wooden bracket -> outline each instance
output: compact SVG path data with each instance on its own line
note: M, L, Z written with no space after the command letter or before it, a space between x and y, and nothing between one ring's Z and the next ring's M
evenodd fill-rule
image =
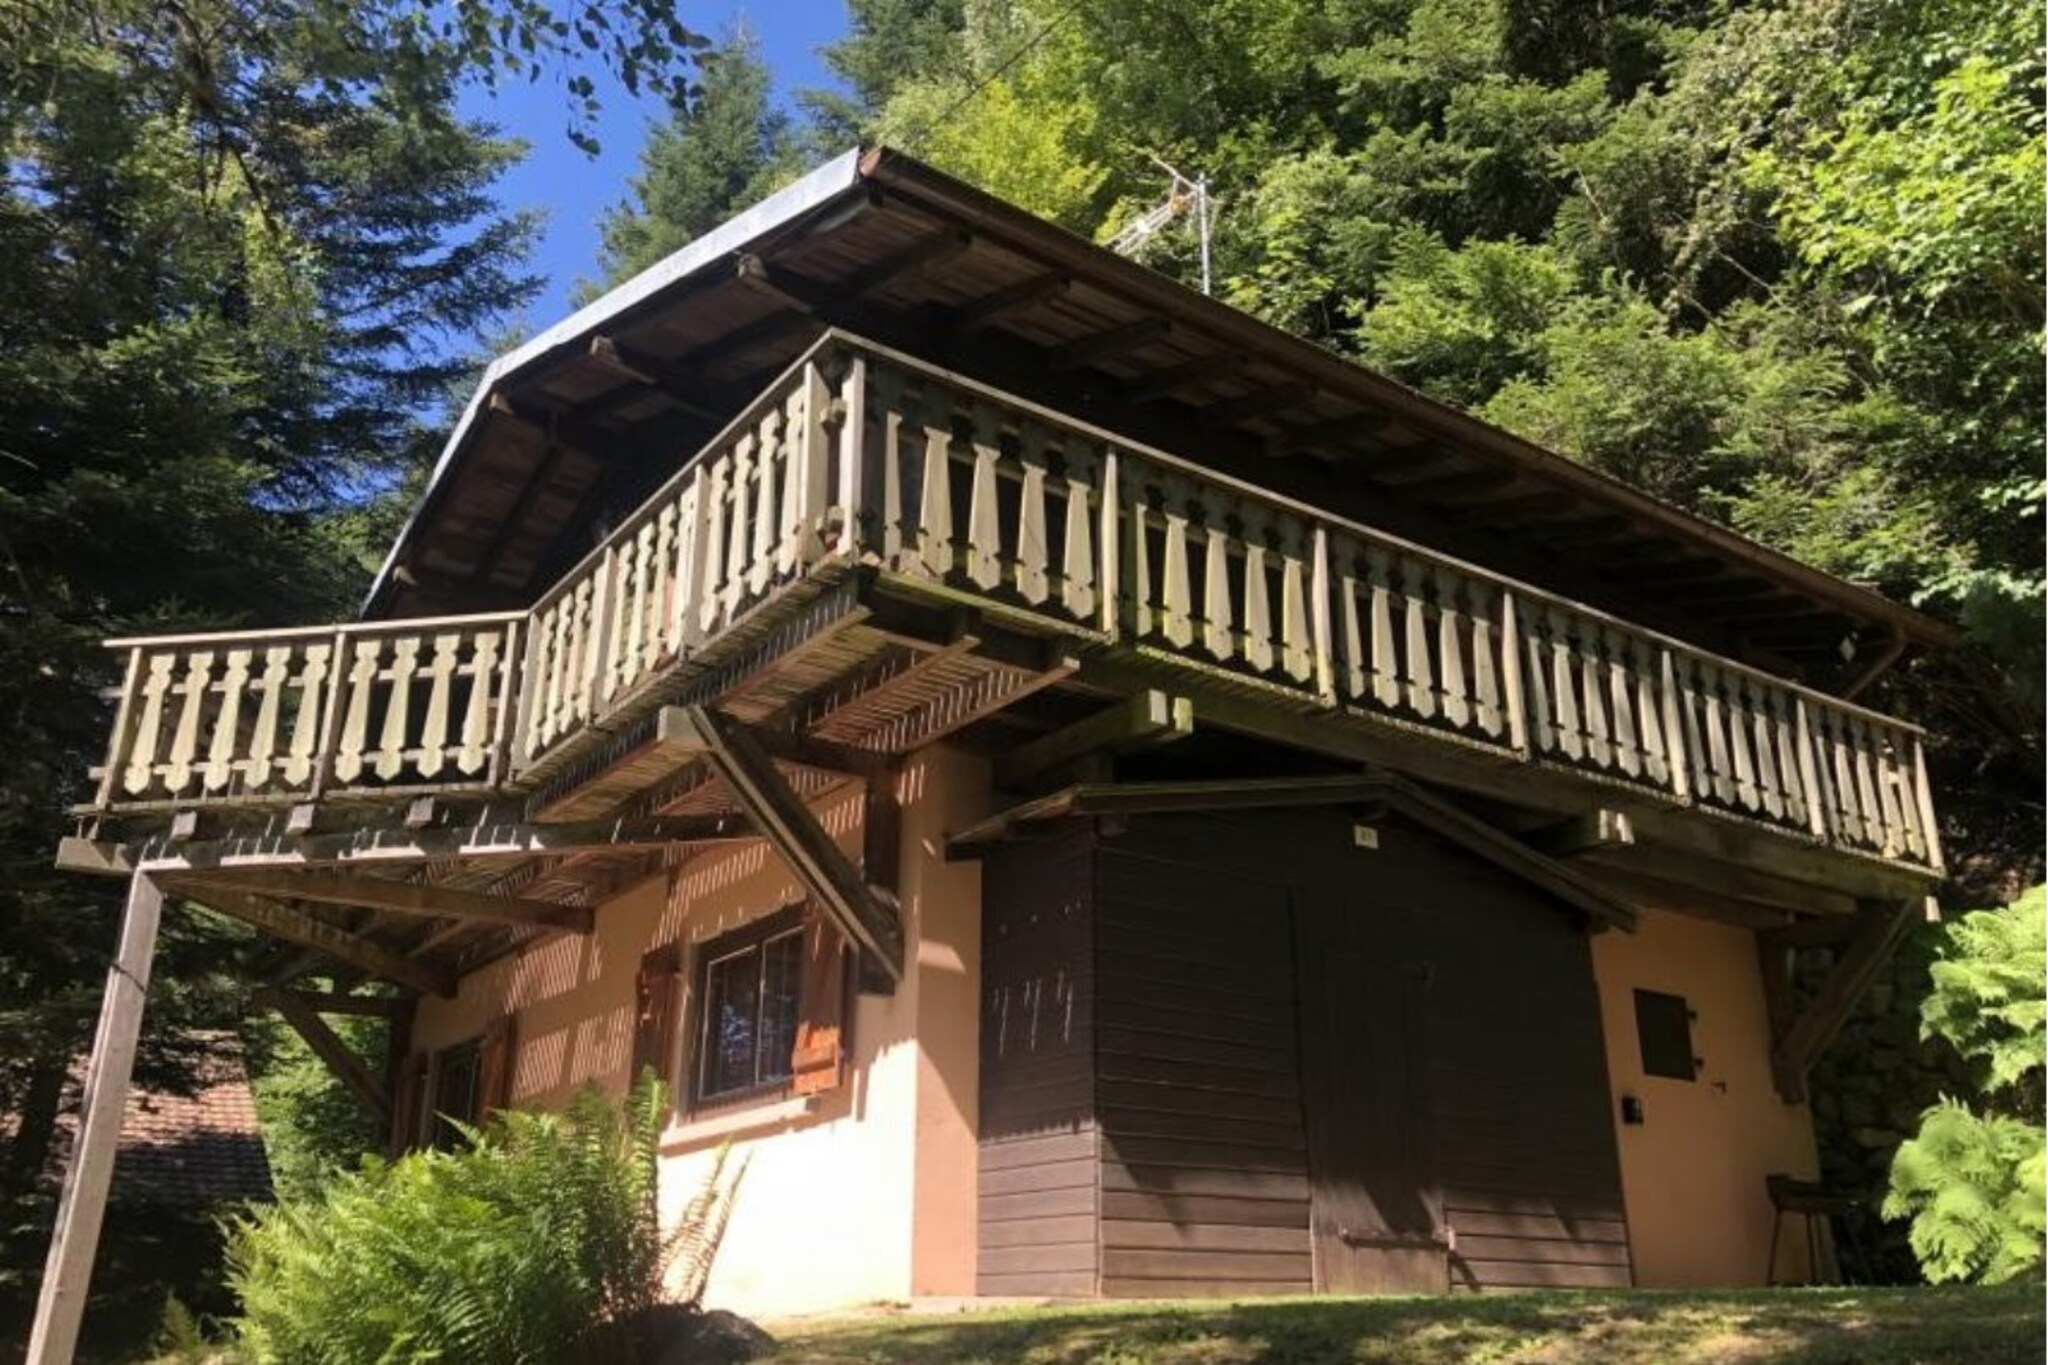
M165 889L195 899L220 912L242 920L271 935L314 949L337 961L417 991L452 998L456 987L455 973L393 951L298 910L280 905L254 893L218 885L192 887L179 880L163 878Z
M1758 949L1773 1033L1772 1070L1775 1088L1788 1104L1807 1098L1806 1076L1816 1058L1833 1042L1850 1012L1916 918L1925 911L1922 899L1891 903L1866 903L1854 919L1832 970L1803 1008L1794 1013L1791 996L1791 956L1805 935L1784 931L1759 932Z
M745 727L699 705L663 708L656 729L663 742L694 747L727 787L751 821L865 957L872 957L891 988L902 977L904 946L896 898L892 892L871 883L840 848L782 776L771 757Z
M1634 827L1627 812L1603 808L1522 834L1522 841L1549 858L1572 858L1597 850L1609 850L1632 847L1635 843Z
M1118 753L1142 746L1175 741L1193 733L1194 709L1192 701L1150 688L1082 720L1028 742L998 758L994 766L994 785L1000 789L1020 789L1093 755Z
M257 1003L275 1010L330 1070L381 1123L389 1124L390 1096L385 1084L374 1075L367 1064L325 1023L310 998L295 992L260 987L253 995Z

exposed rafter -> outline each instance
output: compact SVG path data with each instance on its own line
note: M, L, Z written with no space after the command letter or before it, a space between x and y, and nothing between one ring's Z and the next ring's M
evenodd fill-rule
M456 976L450 970L391 951L379 944L344 931L312 915L252 894L223 887L190 886L178 878L167 876L160 879L166 890L195 900L276 937L318 950L332 959L419 992L451 998L455 994Z
M479 893L425 883L403 882L375 876L318 870L295 871L270 868L217 872L192 877L191 885L245 891L258 895L314 903L365 907L416 916L474 921L579 934L591 933L595 917L591 908Z

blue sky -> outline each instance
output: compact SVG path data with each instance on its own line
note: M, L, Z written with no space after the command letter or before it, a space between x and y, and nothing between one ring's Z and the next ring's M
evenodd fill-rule
M602 211L623 197L649 122L665 112L658 99L635 100L593 65L588 73L599 80L603 109L596 131L603 149L595 159L574 147L566 136L567 116L558 81L545 77L536 85L514 83L493 94L472 88L461 101L465 113L490 119L532 145L528 158L499 181L499 199L509 207L540 210L546 219L533 266L548 282L518 332L528 336L570 312L569 296L579 279L594 278L598 243L597 220ZM757 0L752 6L724 0L702 3L679 0L678 18L694 30L720 40L740 20L759 38L762 54L774 76L779 101L791 106L796 89L834 84L818 50L843 34L848 23L844 0Z

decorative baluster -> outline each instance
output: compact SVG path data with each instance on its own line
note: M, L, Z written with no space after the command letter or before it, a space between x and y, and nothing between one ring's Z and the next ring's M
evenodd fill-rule
M920 503L916 567L929 576L944 577L952 571L955 556L950 469L952 435L943 411L927 414L920 485Z
M1618 628L1608 626L1600 631L1607 669L1608 701L1615 764L1630 778L1640 777L1643 769L1643 757L1636 711L1630 683L1628 641Z
M1602 769L1612 768L1614 759L1609 717L1604 695L1605 681L1601 658L1601 636L1597 626L1586 618L1572 618L1570 627L1579 668L1579 692L1588 761Z
M752 431L742 435L735 446L730 473L727 539L724 547L725 563L722 575L722 599L719 610L708 630L714 630L730 622L736 617L745 592L753 522L751 511L754 488L757 439Z
M632 540L630 565L621 567L630 577L630 593L621 592L622 619L614 654L616 661L615 692L623 692L652 669L655 657L654 640L649 628L650 607L655 603L656 542L661 530L658 518L643 524Z
M459 632L440 632L435 635L433 655L426 670L429 688L415 767L421 778L430 778L439 772L448 756L452 690L464 636Z
M753 534L745 565L746 592L749 597L757 597L765 591L773 575L779 538L778 472L790 457L788 436L782 410L771 408L760 420L761 437L755 464L756 485L752 492Z
M1121 638L1123 602L1120 580L1123 563L1122 528L1123 496L1118 474L1119 457L1115 447L1106 447L1102 453L1097 486L1097 506L1099 529L1094 553L1100 557L1096 578L1101 632L1113 641ZM1068 554L1073 555L1071 538ZM1136 525L1137 532L1142 533L1142 525Z
M1098 513L1090 505L1089 475L1101 476L1095 456L1070 440L1063 450L1066 491L1063 544L1060 578L1060 599L1068 614L1086 623L1100 611L1113 614L1115 605L1098 600L1103 585L1097 574L1097 548L1095 535ZM1113 527L1116 514L1114 498L1104 498L1099 508L1099 518ZM1107 555L1109 543L1104 540L1101 553Z
M1912 746L1906 732L1888 727L1885 732L1887 758L1882 776L1891 786L1901 834L1901 845L1908 856L1924 860L1927 852L1926 833L1922 825L1915 793L1911 759Z
M667 650L670 655L681 657L699 640L697 609L702 589L700 570L702 566L708 473L701 463L694 471L678 502L678 520Z
M1842 717L1831 708L1823 707L1820 711L1824 745L1832 778L1834 803L1840 815L1836 825L1838 835L1854 843L1869 842L1864 810L1860 804L1853 763L1847 738L1842 729Z
M1300 519L1288 513L1278 519L1278 545L1281 603L1280 665L1285 675L1296 682L1307 683L1313 675L1314 645L1307 604L1307 548Z
M1801 781L1805 791L1810 831L1816 840L1827 841L1834 828L1834 813L1830 793L1826 787L1826 765L1820 737L1804 697L1795 697L1793 701Z
M1212 657L1227 662L1233 655L1237 639L1234 630L1232 597L1229 580L1230 538L1226 515L1219 503L1211 500L1202 506L1203 524L1204 562L1201 635L1203 646Z
M1723 670L1722 684L1726 694L1726 719L1731 762L1737 800L1745 810L1756 811L1761 805L1756 772L1751 751L1751 724L1748 712L1744 675Z
M1129 564L1131 582L1132 626L1138 639L1149 639L1158 627L1160 619L1153 593L1153 575L1151 566L1150 529L1153 516L1147 487L1135 477L1128 481L1129 491L1127 507Z
M194 650L188 655L186 673L179 686L181 708L164 771L164 781L168 792L174 795L182 793L192 776L197 755L201 719L211 687L214 653L209 650Z
M810 401L814 397L813 388L819 385L815 365L806 367L805 382L794 385L784 401L779 532L774 555L775 573L786 580L806 562L805 543L811 530L813 517L822 509L813 502L812 461L825 458L822 439L814 443L807 439Z
M1888 731L1865 720L1861 726L1868 744L1879 810L1884 824L1883 853L1888 857L1897 857L1913 842L1902 808L1893 759L1896 750Z
M1703 708L1698 679L1698 668L1692 656L1673 653L1666 656L1675 659L1676 695L1678 699L1679 731L1683 741L1683 752L1674 755L1674 762L1689 777L1687 794L1702 799L1712 797L1714 781L1700 727Z
M1792 705L1786 689L1772 686L1766 692L1776 769L1783 798L1780 818L1789 824L1797 825L1807 818L1807 799L1802 762L1791 716Z
M371 702L384 642L380 637L371 636L356 639L353 644L351 669L346 684L347 693L344 716L335 747L332 772L342 783L353 783L363 772Z
M298 687L299 693L288 757L283 766L283 775L288 787L304 788L313 776L328 692L336 683L330 682L331 674L338 671L340 663L330 642L322 641L305 646Z
M893 368L877 365L871 371L875 397L874 409L878 435L879 484L876 515L880 523L870 542L878 547L883 565L894 569L902 566L905 530L903 525L905 440L904 432L908 414L901 376Z
M227 788L237 766L235 756L240 740L240 715L243 693L248 681L253 651L247 647L227 650L218 710L215 717L207 761L201 775L202 791L213 792Z
M1671 783L1671 770L1664 710L1659 692L1659 662L1657 654L1646 638L1635 636L1630 639L1631 669L1635 685L1635 713L1638 739L1643 757L1643 776L1661 786Z
M1247 506L1244 510L1244 536L1242 638L1246 661L1259 672L1269 672L1275 665L1274 630L1268 567L1270 522L1257 507Z
M998 487L998 467L1001 455L1001 431L999 415L989 403L976 402L973 412L973 462L971 470L966 552L966 574L969 581L986 592L1002 581L1002 552Z
M1392 568L1388 552L1376 544L1366 548L1367 579L1370 590L1368 617L1370 630L1372 687L1374 700L1382 707L1391 709L1398 705L1401 693L1398 656L1393 618Z
M1428 624L1427 567L1419 560L1404 556L1400 559L1402 611L1404 627L1402 645L1404 700L1409 710L1426 719L1433 718L1437 710L1437 698Z
M461 732L460 745L454 759L456 770L472 776L483 771L490 758L492 699L497 682L500 636L495 630L483 629L475 634L470 669L471 686ZM500 698L499 705L504 706L509 700L509 689L507 695Z
M1502 707L1500 643L1496 637L1497 594L1476 580L1467 580L1470 605L1470 636L1474 719L1480 732L1491 738L1500 739L1505 729Z
M649 585L645 606L646 613L638 632L643 642L642 667L650 671L661 660L675 653L679 643L670 639L671 623L677 619L677 541L680 534L681 498L673 497L665 499L656 517L654 539L648 571Z
M1843 716L1843 729L1860 807L1863 813L1865 841L1871 847L1887 851L1888 834L1878 796L1874 770L1875 755L1868 725L1860 717Z
M393 664L389 672L390 684L374 771L381 778L388 781L398 776L405 766L412 683L416 671L419 640L411 635L395 639Z
M1440 692L1444 717L1453 725L1461 729L1470 725L1472 712L1464 650L1466 614L1459 608L1464 576L1447 566L1438 565L1435 575L1438 611L1437 653L1440 664Z
M1360 617L1359 596L1361 585L1358 575L1358 551L1349 539L1339 539L1334 549L1339 567L1338 585L1344 655L1343 696L1355 700L1365 695L1369 659L1365 651L1365 639Z
M566 716L572 697L574 587L557 598L551 610L551 620L544 624L544 633L551 637L547 670L545 703L541 709L541 723L535 752L553 742L566 728Z
M1552 701L1555 711L1559 749L1575 763L1586 757L1586 736L1575 689L1574 648L1568 620L1558 608L1549 606L1544 614L1550 650Z
M1768 689L1758 679L1750 678L1747 687L1748 719L1755 762L1758 797L1763 810L1774 819L1782 819L1785 812L1783 786L1775 756L1774 737L1768 707Z
M1188 491L1183 480L1171 477L1165 485L1166 497L1161 510L1165 525L1162 572L1162 632L1166 640L1177 648L1185 649L1192 643L1193 637L1188 532Z
M598 613L603 604L599 587L608 577L609 564L601 560L596 572L579 580L571 593L568 607L570 628L568 649L563 660L566 673L564 713L560 719L560 735L565 737L594 713L593 681L594 677L593 659L604 638Z
M159 744L164 703L172 684L171 676L176 656L169 652L160 652L151 656L146 677L141 688L143 702L122 780L124 790L138 795L148 790L156 777L156 755Z
M1939 870L1945 866L1940 828L1934 811L1923 740L1916 734L1912 741L1913 792L1920 825L1925 841L1925 858L1929 866Z
M1540 755L1561 751L1562 741L1556 722L1556 708L1550 685L1549 648L1542 634L1548 614L1524 613L1515 602L1509 620L1528 627L1524 634L1522 659L1518 663L1527 686L1526 715L1533 724L1534 753Z
M259 703L248 752L242 764L244 786L254 791L268 783L274 762L279 758L278 735L284 696L290 681L290 666L294 653L292 645L266 647L264 671L257 682Z
M1528 728L1529 711L1523 688L1523 667L1520 608L1513 593L1503 590L1499 600L1501 679L1508 742L1519 756L1526 760L1531 756Z
M1050 559L1047 532L1047 461L1045 428L1035 421L1025 421L1021 434L1020 461L1021 472L1012 582L1020 598L1033 605L1045 604L1050 594L1048 566ZM1087 510L1085 492L1081 496L1081 522L1085 531ZM1070 513L1066 529L1071 536L1074 520Z
M1702 661L1699 666L1704 705L1703 722L1710 773L1711 791L1715 799L1725 805L1733 805L1738 797L1728 744L1728 728L1721 670L1716 666Z

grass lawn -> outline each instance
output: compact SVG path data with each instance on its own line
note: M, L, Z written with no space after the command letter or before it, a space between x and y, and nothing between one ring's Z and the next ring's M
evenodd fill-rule
M2043 1288L2033 1284L1989 1288L1786 1289L1716 1292L1530 1293L1465 1297L1261 1300L1023 1308L941 1314L902 1313L769 1324L781 1345L765 1359L777 1365L1303 1365L1683 1365L1696 1362L1786 1361L1809 1365L1906 1365L1917 1362L1963 1362L1980 1365L2043 1360Z

